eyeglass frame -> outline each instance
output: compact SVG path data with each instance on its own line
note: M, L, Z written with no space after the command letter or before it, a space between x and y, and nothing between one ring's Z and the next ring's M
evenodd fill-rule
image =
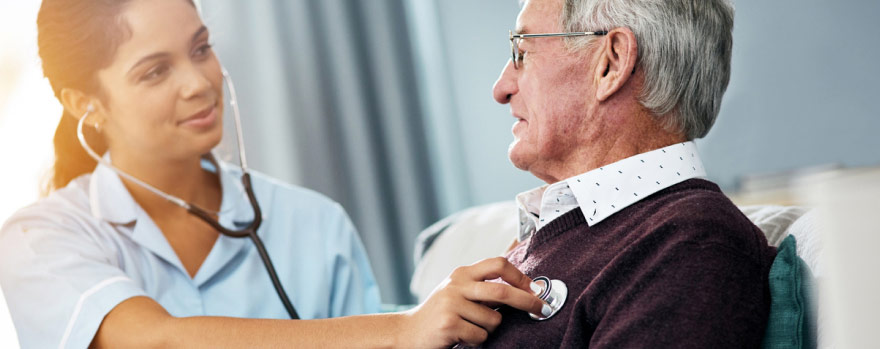
M607 35L609 31L580 32L556 33L525 34L516 34L511 30L509 30L509 39L511 42L512 60L514 69L518 69L518 61L520 57L518 47L518 40L526 38L535 38L558 37L590 36L595 35Z

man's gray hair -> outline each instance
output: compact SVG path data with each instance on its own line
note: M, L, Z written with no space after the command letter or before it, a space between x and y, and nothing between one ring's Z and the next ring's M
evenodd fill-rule
M628 27L637 37L638 53L637 68L643 70L645 81L643 89L638 97L641 104L657 116L663 117L667 127L683 132L689 140L704 137L714 123L719 112L722 99L730 78L734 8L728 0L563 0L562 24L567 32L609 30L618 27ZM570 48L576 50L591 44L595 39L570 38L568 42Z

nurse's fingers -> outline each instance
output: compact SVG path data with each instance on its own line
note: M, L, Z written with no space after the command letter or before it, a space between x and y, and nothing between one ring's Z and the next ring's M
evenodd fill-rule
M503 283L491 282L473 282L469 286L462 289L462 295L469 300L482 303L488 307L497 307L502 304L534 314L542 314L545 303L533 293L522 290Z
M530 292L534 292L533 287L537 287L537 285L532 285L532 280L524 274L505 258L501 257L496 257L482 260L469 266L456 268L450 276L452 279L463 278L474 281L478 281L491 280L499 278L511 285L522 290Z
M398 347L449 347L457 343L466 343L473 346L478 345L488 337L488 329L481 326L493 329L497 327L501 320L501 315L485 306L468 300L463 296L461 290L449 283L437 289L424 303L417 307L404 313L404 320L401 325L401 332L406 334Z
M449 282L461 288L466 298L473 301L483 302L492 308L504 303L515 308L536 314L541 314L543 303L537 296L543 289L521 272L505 258L497 257L483 260L469 266L456 268L449 278ZM491 280L499 278L508 284L493 282L480 282L486 280Z
M491 331L495 330L501 322L501 314L491 309L488 305L505 304L535 314L541 314L543 303L532 290L532 281L508 261L500 257L481 261L470 266L458 268L432 292L426 301L417 307L405 313L402 332L413 334L405 338L409 341L402 346L418 347L449 346L459 342L471 345L477 345L483 342ZM499 278L505 282L486 282Z
M502 323L502 315L498 312L485 305L469 301L465 301L458 305L456 311L461 318L482 328L491 333Z
M483 328L466 321L461 321L460 326L456 331L459 335L458 342L474 347L478 346L488 339L489 332Z

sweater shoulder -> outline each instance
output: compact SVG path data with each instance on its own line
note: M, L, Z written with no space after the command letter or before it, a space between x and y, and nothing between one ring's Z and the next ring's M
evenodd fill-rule
M757 257L765 254L768 244L763 232L749 220L741 210L712 183L704 180L691 180L673 187L641 205L636 209L649 225L647 231L653 234L669 234L668 238L675 242L698 245L716 245Z

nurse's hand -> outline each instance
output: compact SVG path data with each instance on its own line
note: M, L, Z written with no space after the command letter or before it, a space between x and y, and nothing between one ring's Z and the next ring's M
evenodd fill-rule
M448 347L458 343L477 345L485 341L490 333L502 322L501 314L493 309L503 304L531 313L540 314L544 303L534 294L532 280L523 274L506 259L502 257L496 257L478 262L472 265L455 269L432 293L426 301L417 307L405 313L405 319L398 343L405 347ZM487 281L499 278L508 284Z

